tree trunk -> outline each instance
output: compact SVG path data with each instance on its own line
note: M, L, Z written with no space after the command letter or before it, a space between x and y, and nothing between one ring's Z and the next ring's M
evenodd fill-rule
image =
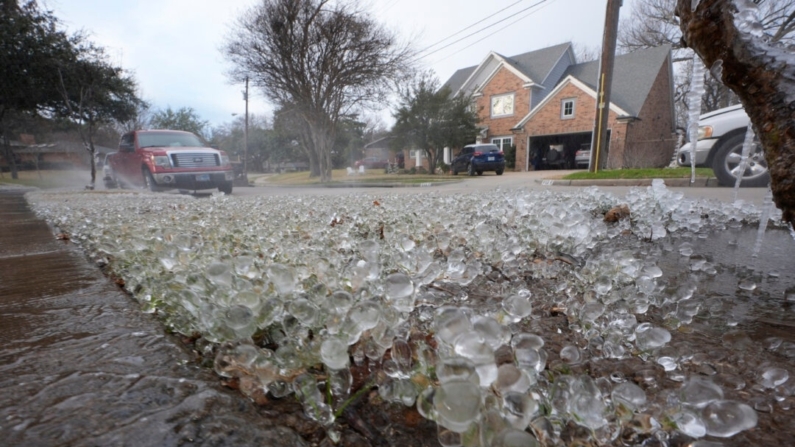
M6 130L4 127L2 131L3 142L4 156L9 166L11 173L12 179L18 179L18 172L13 151L11 147L10 141L6 134Z
M722 61L722 81L738 95L757 132L764 149L771 177L771 185L775 203L783 211L783 220L795 225L795 139L795 65L786 61L792 57L783 46L769 44L738 27L734 20L738 11L737 6L753 7L751 0L702 0L692 12L692 0L677 0L676 14L680 17L680 25L683 35L682 42L697 52L708 68L718 61Z
M310 178L319 177L320 175L320 164L318 156L315 150L307 149L307 154L309 159L310 169Z
M435 167L438 163L438 150L432 150L426 149L426 151L425 151L428 156L429 164L429 173L431 174L435 174Z

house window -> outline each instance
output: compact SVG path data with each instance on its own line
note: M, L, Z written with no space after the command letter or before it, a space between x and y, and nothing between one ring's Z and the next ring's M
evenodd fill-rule
M416 158L419 153L419 158L423 158L424 154L424 151L422 150L413 149L409 151L409 158Z
M491 97L491 116L493 117L506 116L513 115L514 111L514 94L513 93L509 94L496 96Z
M491 142L499 147L501 151L506 152L507 148L508 150L512 144L512 137L503 137L501 138L493 138L492 137Z
M575 99L563 99L562 102L561 115L561 119L570 119L574 118L575 110Z

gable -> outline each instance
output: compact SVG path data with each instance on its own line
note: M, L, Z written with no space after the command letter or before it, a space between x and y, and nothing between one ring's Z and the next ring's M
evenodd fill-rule
M669 44L654 48L640 50L617 56L614 64L611 94L611 102L618 105L633 117L638 115L650 92L661 68L666 63L671 64L670 56L671 48ZM599 74L599 60L573 65L567 69L566 76L574 77L594 91L596 92Z
M581 91L596 101L597 96L597 92L585 84L581 82L572 76L568 76L536 107L529 112L514 128L515 129L523 127L536 115L542 111L548 106L553 107L557 106L557 101L561 99L559 95L566 87L571 86ZM611 101L609 109L613 112L620 116L627 115L627 112ZM577 113L582 113L578 111Z
M491 51L479 65L465 68L456 71L443 85L450 88L453 95L460 93L470 94L476 92L492 78L500 68L504 67L511 71L527 85L541 85L550 80L550 74L554 73L561 61L569 61L573 59L564 57L571 52L571 43L565 43L509 57Z
M458 90L453 92L454 95L461 93L470 94L481 92L484 86L488 84L497 73L503 68L509 71L515 76L525 83L532 83L532 80L520 71L514 66L506 62L505 58L493 52L479 65L475 68L468 78Z

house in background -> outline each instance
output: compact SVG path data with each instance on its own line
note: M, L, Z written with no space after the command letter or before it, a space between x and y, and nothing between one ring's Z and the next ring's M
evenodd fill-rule
M364 145L364 158L372 157L380 159L390 159L395 157L391 155L390 144L392 137L383 137Z
M385 136L365 145L363 150L364 158L375 158L381 160L387 160L400 168L410 169L411 167L420 166L424 163L427 167L427 159L423 156L422 151L408 150L395 150L391 145L394 138L390 136ZM411 155L407 159L406 156L407 153Z
M566 161L557 167L573 167L574 153L581 149L590 149L596 111L597 80L599 73L599 61L576 63L571 43L565 43L511 57L492 52L479 65L459 70L444 84L455 94L472 95L479 116L481 129L477 142L493 142L505 150L512 145L516 145L516 170L523 171L547 167L546 158L551 146L563 152ZM606 167L615 168L666 165L675 149L675 130L671 47L667 45L617 56L615 60L608 124L609 141ZM444 161L449 162L454 150L445 150Z
M11 146L18 169L83 169L90 166L90 155L82 142L66 140L60 140L49 143L36 143L34 135L22 134L18 141L10 141ZM100 160L104 159L104 155L116 149L95 145L96 156ZM0 169L8 170L9 166L4 157L0 157Z
M15 153L21 162L23 167L27 169L35 169L37 165L39 169L81 169L90 167L90 156L88 151L82 142L68 141L57 141L52 143L31 144L26 147L16 150ZM105 154L116 151L115 149L103 146L95 145L95 152L98 160L103 160Z

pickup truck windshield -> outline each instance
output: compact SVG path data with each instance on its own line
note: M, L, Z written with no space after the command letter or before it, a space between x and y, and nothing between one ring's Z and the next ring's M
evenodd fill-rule
M203 147L204 145L199 138L192 134L176 132L161 132L143 133L138 133L139 147Z

